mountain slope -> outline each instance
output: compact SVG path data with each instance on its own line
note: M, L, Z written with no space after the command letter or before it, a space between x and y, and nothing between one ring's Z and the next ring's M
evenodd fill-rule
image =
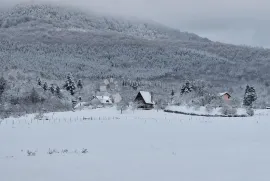
M53 79L64 77L68 72L72 72L76 76L84 78L102 78L107 76L137 78L139 77L148 79L153 78L158 79L162 78L187 79L203 79L221 82L226 85L232 82L242 82L259 80L262 82L268 81L270 77L269 67L270 50L240 46L236 46L213 42L190 33L185 33L156 24L129 20L119 19L81 12L77 10L49 5L21 5L2 13L0 20L0 58L2 70L7 70L11 68L16 68L34 72L38 75L42 74L48 78Z
M183 40L192 40L209 41L206 39L201 38L195 34L185 33L162 26L155 23L149 23L143 22L136 20L129 20L121 18L116 19L112 17L104 16L99 15L91 13L87 13L74 9L66 8L55 6L43 4L44 5L37 4L39 5L24 4L26 5L19 5L7 12L3 13L0 24L2 28L10 29L15 28L25 28L30 25L33 30L34 27L39 28L46 28L52 30L63 30L87 32L91 31L114 32L123 33L127 35L143 37L147 39L163 38L164 39L173 39L175 38Z

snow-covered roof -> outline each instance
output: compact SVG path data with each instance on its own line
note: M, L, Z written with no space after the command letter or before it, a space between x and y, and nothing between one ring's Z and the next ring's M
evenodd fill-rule
M220 96L227 95L225 94L231 95L227 92L224 92L222 93L217 94Z
M76 109L83 107L89 103L85 102L80 102L75 106L73 107Z
M142 91L140 91L140 93L142 96L146 104L154 104L152 101L152 97L150 92Z
M103 104L108 104L112 103L112 101L110 97L108 96L96 96L97 99Z

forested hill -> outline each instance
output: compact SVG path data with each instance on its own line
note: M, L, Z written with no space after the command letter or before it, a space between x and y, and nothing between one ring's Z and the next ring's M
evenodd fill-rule
M209 40L190 33L181 32L152 22L144 22L137 20L130 20L119 18L98 15L93 13L87 13L69 8L50 5L26 5L19 5L0 14L0 52L1 72L12 69L20 69L40 75L40 74L49 79L55 79L64 77L69 71L75 76L83 78L102 78L107 76L137 78L137 77L148 78L203 79L212 81L235 82L255 81L266 82L270 79L270 50L266 49L231 45L213 42Z
M169 28L153 22L143 22L139 20L116 17L103 16L99 14L92 13L81 11L75 8L63 7L56 6L43 4L35 5L27 4L22 5L18 5L11 9L7 11L2 13L1 22L0 21L1 28L15 29L26 30L25 28L30 25L32 30L36 29L43 28L47 31L70 31L77 32L75 31L85 32L85 33L94 31L97 32L115 32L127 35L134 36L151 40L152 39L175 39L186 40L205 41L209 41L198 36L194 34L183 32Z

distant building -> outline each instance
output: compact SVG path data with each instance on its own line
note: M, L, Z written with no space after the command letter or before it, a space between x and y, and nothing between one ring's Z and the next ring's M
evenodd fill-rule
M229 101L231 99L231 95L227 92L222 92L224 93L219 93L218 96L220 97L225 101Z
M154 107L153 95L149 92L144 91L140 91L137 95L134 101L134 102L138 104L138 108L149 109L155 108Z
M91 102L92 105L101 105L103 106L110 105L114 104L112 103L112 99L108 96L93 96L93 97L90 102Z

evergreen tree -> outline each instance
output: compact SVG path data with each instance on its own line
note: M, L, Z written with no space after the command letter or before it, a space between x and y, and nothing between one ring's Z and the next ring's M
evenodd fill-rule
M192 91L192 87L189 82L185 82L187 83L182 87L181 91L181 95L182 94L190 93Z
M68 91L69 91L72 96L73 94L74 96L75 92L76 87L71 74L68 74L67 79L64 85L64 88Z
M4 78L5 77L1 77L0 80L0 98L1 96L4 92L6 88L7 82Z
M43 86L43 90L46 91L48 90L48 86L46 81Z
M30 95L30 101L35 104L39 102L40 100L40 98L38 92L34 89L36 88L33 88Z
M173 97L175 95L174 90L172 90L171 95Z
M249 85L247 85L245 91L245 96L247 94L250 88Z
M55 89L53 84L51 84L50 90L53 95L55 93Z
M42 83L40 77L38 80L38 85L41 86L42 86Z
M171 93L171 98L170 96L171 102L172 103L173 103L175 92L174 94L174 90L172 90Z
M80 90L81 88L82 90L83 86L81 79L80 79L77 84L77 86Z
M59 86L56 86L56 87L55 91L57 96L60 98L61 96L61 91Z
M135 90L137 90L138 86L139 86L137 82L132 82L131 87Z
M257 95L254 87L251 87L247 85L245 92L243 103L243 105L248 107L252 107L253 103L253 102L257 100Z

